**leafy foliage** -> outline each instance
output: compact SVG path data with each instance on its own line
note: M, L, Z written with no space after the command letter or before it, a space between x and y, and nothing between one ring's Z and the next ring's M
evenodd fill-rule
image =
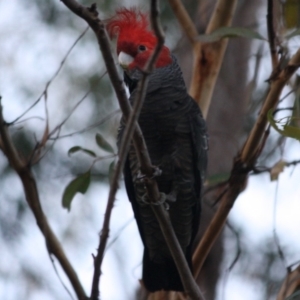
M91 150L84 148L83 148L79 146L75 146L71 148L70 148L68 152L69 157L70 155L79 151L81 151L93 157L94 157L98 156Z
M113 148L100 133L97 133L95 137L97 145L103 150L108 152L114 154L114 150Z
M70 211L71 207L71 203L73 199L77 192L78 193L85 194L90 184L90 179L91 175L90 170L80 175L71 181L67 186L64 191L62 199L62 206Z
M273 116L273 110L271 109L268 113L268 122L269 120L271 126L279 133L284 136L296 139L296 140L300 141L300 128L290 125L293 118L291 117L287 117L279 120L275 120ZM277 125L281 125L282 126L282 130L279 126Z

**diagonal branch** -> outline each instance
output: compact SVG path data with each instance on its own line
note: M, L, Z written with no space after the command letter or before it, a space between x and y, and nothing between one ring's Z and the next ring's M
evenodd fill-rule
M48 81L45 86L45 87L42 93L34 103L29 106L21 115L17 117L14 121L10 122L10 124L13 124L19 121L25 115L35 106L38 104L43 97L47 97L48 89L49 87L52 83L55 80L62 69L65 63L72 51L80 40L81 40L88 30L89 28L88 26L78 37L71 46L65 55L60 63L59 67L53 75Z
M267 124L267 117L268 111L276 106L282 90L288 81L295 72L300 66L300 48L293 56L290 60L288 64L278 75L271 83L267 97L264 103L258 118L243 148L241 156L243 162L248 164L255 154L260 142L262 136Z
M278 65L278 57L277 55L275 42L276 40L276 34L274 28L274 19L273 17L274 13L273 4L273 0L268 0L267 18L267 22L268 36L270 52L271 56L272 66L273 71L275 71L275 70Z
M194 24L184 6L181 1L182 0L169 0L169 3L174 13L185 33L192 45L196 44L196 39L198 35L198 32Z
M32 211L36 220L38 226L44 236L49 253L54 255L56 257L70 281L79 300L86 300L85 293L76 273L65 254L63 249L59 241L50 226L41 206L39 196L35 179L27 162L21 159L12 141L8 131L8 124L4 121L2 111L2 106L0 101L0 125L1 147L2 150L6 156L12 168L16 171L22 182L26 198L26 200Z
M205 119L207 116L214 89L219 73L226 48L228 43L228 39L222 39L215 42L202 44L201 49L199 46L194 48L194 67L192 80L190 88L190 93L199 105ZM231 26L233 17L237 4L237 0L218 0L206 30L206 34L210 34L217 29L224 26Z
M113 183L111 187L106 211L97 255L94 262L95 266L95 270L92 287L91 299L98 299L99 291L98 289L100 276L100 269L108 236L110 217L121 173L128 150L132 135L135 148L141 168L142 173L146 175L145 184L149 198L153 200L154 203L159 201L160 196L156 180L152 179L154 170L146 146L142 133L136 121L143 102L147 86L149 72L151 71L164 42L164 38L158 22L158 14L157 1L151 1L151 21L153 28L158 40L158 43L154 52L146 66L139 87L136 100L132 111L126 95L123 83L118 74L111 52L110 46L104 24L99 20L96 5L86 8L79 4L74 0L62 0L63 3L72 11L88 23L95 33L112 83L116 93L122 111L127 124L125 132L121 144L118 162L115 169ZM162 205L152 205L153 210L157 218L164 236L174 259L185 289L192 299L203 299L190 271L181 248L174 232L167 212Z
M192 79L189 91L190 95L193 97L200 107L205 119L207 116L213 92L228 42L228 39L222 39L218 41L204 44L197 40L198 32L180 0L169 0L169 3L172 8L184 31L193 46L193 57L194 61L193 66ZM237 0L218 0L206 30L206 34L210 34L217 29L224 26L231 26L233 15L235 11Z
M291 267L288 267L286 277L281 287L276 299L279 300L295 299L299 299L300 275L300 264L296 269L292 271Z
M229 180L229 189L221 199L219 207L195 252L193 257L193 261L195 268L195 275L198 275L207 256L212 246L223 228L229 213L236 199L242 190L246 182L249 173L253 167L256 161L258 152L260 149L262 139L268 122L267 119L267 115L268 111L276 106L283 88L287 82L299 67L300 65L300 48L290 60L288 64L271 83L267 96L258 118L250 134L241 151L238 155L234 163L230 179Z

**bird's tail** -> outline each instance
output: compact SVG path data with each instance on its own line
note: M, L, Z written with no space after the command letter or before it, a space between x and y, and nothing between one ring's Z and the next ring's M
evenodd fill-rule
M143 265L143 282L145 286L148 291L153 292L161 290L184 291L183 285L178 272L174 261L172 257L164 259L163 263L158 263L151 261L148 253L147 249L144 250ZM185 256L191 270L191 254Z

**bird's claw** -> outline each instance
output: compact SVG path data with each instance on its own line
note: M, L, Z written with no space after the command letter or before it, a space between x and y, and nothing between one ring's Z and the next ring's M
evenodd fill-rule
M150 179L154 179L156 177L160 176L162 174L162 170L157 167L154 167L153 169L153 173L151 177L150 178ZM142 181L148 176L144 174L139 170L137 173L136 178L136 180L141 181Z
M177 194L172 192L166 195L166 200L170 202L176 202L177 196Z
M146 177L146 175L141 173L140 169L137 173L136 178L136 180L141 181Z
M154 167L154 171L152 176L151 179L152 179L161 175L162 174L162 170L157 167Z
M165 203L166 203L167 197L165 193L160 193L160 197L159 200L154 202L155 201L149 201L149 198L147 194L145 193L142 197L142 203L146 204L157 205L161 205Z

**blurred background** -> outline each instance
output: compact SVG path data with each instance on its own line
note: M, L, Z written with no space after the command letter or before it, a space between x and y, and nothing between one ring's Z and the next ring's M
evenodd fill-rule
M44 157L33 167L43 208L88 294L90 290L93 273L93 258L97 247L109 190L109 167L114 159L96 144L95 135L99 132L116 151L116 137L120 113L94 34L83 21L68 10L59 0L12 0L0 2L0 90L5 121L14 123L9 129L20 155L27 158L43 135L48 114L50 132L62 125L48 142ZM237 200L231 212L227 226L208 258L198 280L207 300L256 300L275 299L288 267L300 261L300 184L300 169L297 165L286 168L277 181L271 182L268 170L280 160L291 161L300 159L300 146L298 141L283 137L272 130L258 165L259 174L252 174L244 191ZM238 38L230 39L207 120L210 139L208 183L215 184L229 175L234 157L246 138L255 121L267 90L272 67L267 41ZM52 263L45 246L44 239L26 202L20 180L8 164L6 157L0 151L0 299L11 300L19 299L38 300L71 299L65 287L73 294L73 290L55 258ZM114 207L108 248L105 255L100 290L102 300L144 299L139 290L139 280L141 276L142 246L130 206L122 182ZM187 85L190 81L192 66L192 50L167 2L161 1L161 16L166 35L166 43L178 57ZM299 36L285 38L299 27L300 9L299 1L275 1L275 28L286 59L299 48ZM266 1L256 0L251 1L239 0L233 26L247 27L267 38L266 23ZM91 184L85 195L76 194L69 211L62 207L62 196L65 188L75 177L87 171L93 163ZM215 3L209 0L185 0L184 4L200 32L204 32ZM135 5L147 11L149 3L145 0L133 1L110 0L97 2L100 18L105 19L112 15L117 7ZM280 107L299 107L299 73L284 90ZM217 190L205 196L201 225L200 237L216 208L213 204ZM95 152L100 158L94 164L94 157L79 151L68 156L68 149L79 146ZM34 102L36 104L26 114L19 118ZM282 111L282 116L291 115L291 111ZM87 6L89 1L80 1Z

